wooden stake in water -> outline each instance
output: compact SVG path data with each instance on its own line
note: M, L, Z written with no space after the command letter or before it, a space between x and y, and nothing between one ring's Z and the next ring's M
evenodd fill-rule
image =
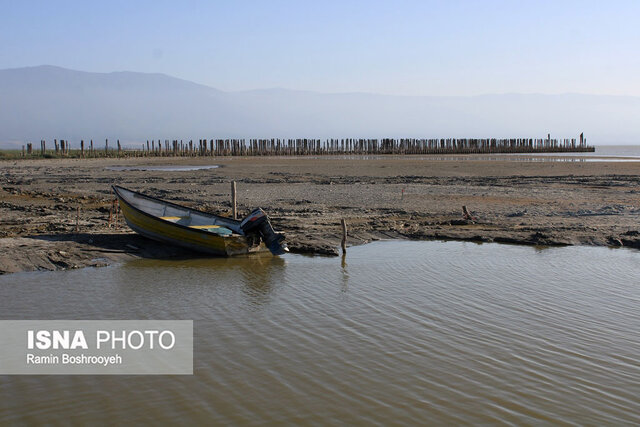
M231 187L232 199L232 210L233 220L237 219L237 192L236 181L232 181Z
M346 248L347 232L347 228L345 219L341 219L342 233L342 240L341 245L343 254L346 254Z

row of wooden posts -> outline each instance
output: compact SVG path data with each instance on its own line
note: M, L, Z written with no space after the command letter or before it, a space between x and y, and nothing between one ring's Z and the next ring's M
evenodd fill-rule
M579 138L552 139L549 134L546 138L445 138L436 139L400 138L365 139L361 138L325 139L201 139L196 142L192 140L185 142L181 140L152 140L135 147L123 147L118 139L113 147L106 139L103 147L97 148L91 139L87 145L82 139L73 151L68 140L54 140L54 150L47 150L46 140L40 141L40 149L35 151L32 143L27 143L23 150L23 157L43 156L116 157L160 157L165 156L184 157L207 156L272 156L295 155L366 154L454 154L572 152L594 151L593 147L588 146L582 133Z

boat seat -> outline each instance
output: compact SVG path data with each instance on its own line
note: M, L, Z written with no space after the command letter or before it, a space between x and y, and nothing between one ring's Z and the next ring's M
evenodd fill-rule
M205 231L215 234L225 236L232 235L232 230L226 227L218 225L213 224L205 225L187 225L190 220L190 216L162 216L164 217L159 217L160 219L179 224L184 225L188 227ZM181 221L188 222L181 224Z
M193 225L187 227L191 228L198 229L220 235L231 235L233 231L226 227L218 225Z
M183 216L184 217L178 216L163 216L158 218L160 218L160 219L172 222L177 222L181 220L181 219L185 219L189 217Z

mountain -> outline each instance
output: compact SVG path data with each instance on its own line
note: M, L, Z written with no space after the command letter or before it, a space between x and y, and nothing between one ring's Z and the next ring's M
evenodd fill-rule
M0 70L0 147L19 146L26 141L61 139L102 141L106 138L131 143L153 139L184 139L249 137L307 137L312 138L339 137L542 137L549 133L556 137L575 137L583 131L591 144L640 144L640 97L568 94L556 95L522 94L489 95L465 97L394 96L358 93L330 94L279 89L227 92L165 75L132 72L90 73L49 66Z

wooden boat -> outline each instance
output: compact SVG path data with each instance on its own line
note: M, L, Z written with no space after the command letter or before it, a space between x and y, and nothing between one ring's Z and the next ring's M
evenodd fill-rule
M287 251L283 235L274 232L266 214L259 208L253 211L248 217L241 221L203 212L146 195L117 186L112 186L124 217L131 229L144 236L158 241L187 248L193 250L216 255L229 256L270 250L274 255L281 255Z

